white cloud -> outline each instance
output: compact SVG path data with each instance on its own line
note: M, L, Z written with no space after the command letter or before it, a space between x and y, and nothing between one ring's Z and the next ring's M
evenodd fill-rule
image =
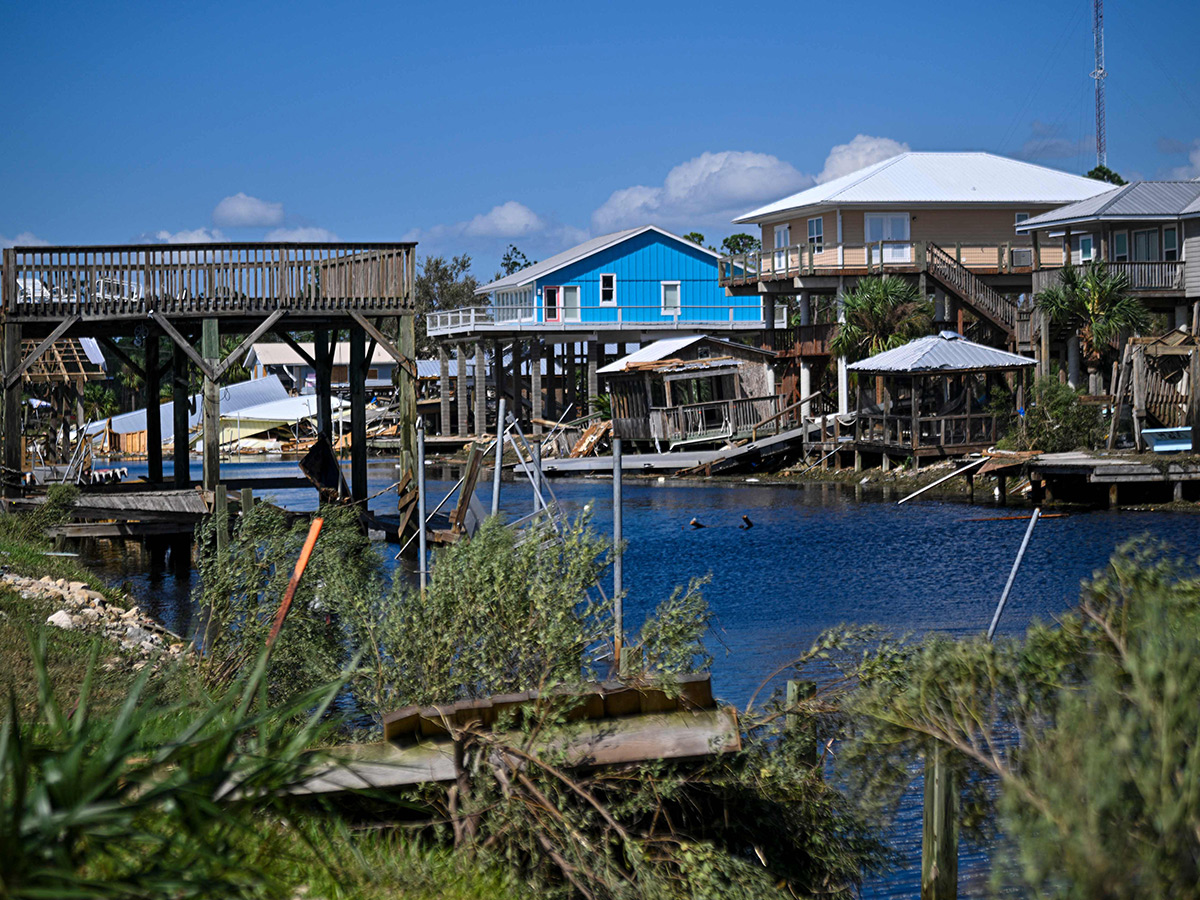
M15 246L26 247L49 246L49 242L38 237L29 231L19 233L12 239L0 233L0 248L6 248Z
M221 227L265 227L278 226L283 222L284 212L282 203L270 202L240 192L221 200L213 210L212 219L215 225Z
M516 201L511 200L495 207L487 213L478 215L469 221L459 225L462 234L472 237L493 237L514 238L545 230L545 224L539 216L526 206Z
M268 231L263 240L270 241L316 243L327 242L337 242L339 239L337 235L331 231L321 227L296 227L292 228L278 228Z
M171 232L164 230L157 231L150 238L150 242L155 242L171 244L192 243L205 243L222 242L227 238L218 228L200 228Z
M1188 164L1170 169L1166 177L1172 180L1191 180L1200 178L1200 139L1193 141L1187 150L1188 156Z
M686 228L725 223L734 216L757 204L783 196L813 184L812 176L801 173L790 164L772 155L745 151L705 152L668 171L661 187L638 185L617 190L591 216L593 232L602 233L649 223Z
M859 134L848 143L834 146L826 158L824 167L815 180L819 183L824 183L909 151L910 145L888 138ZM780 192L780 198L787 192Z

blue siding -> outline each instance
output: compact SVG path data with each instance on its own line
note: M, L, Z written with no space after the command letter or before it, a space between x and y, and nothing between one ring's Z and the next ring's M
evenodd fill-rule
M734 321L753 323L761 321L762 305L759 297L728 297L718 283L716 259L685 242L674 240L654 231L647 231L554 272L536 282L535 302L539 305L538 321L544 321L543 288L548 285L561 287L578 286L580 290L581 323L618 323L618 307L621 311L621 321L632 323L686 323L729 322L731 309ZM662 312L662 281L680 281L680 313L677 319ZM613 306L600 306L600 273L615 273L617 304Z

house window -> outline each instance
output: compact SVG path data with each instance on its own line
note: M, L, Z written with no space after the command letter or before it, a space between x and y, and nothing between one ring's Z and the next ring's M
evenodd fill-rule
M614 273L600 273L600 296L599 301L601 305L616 305L616 277Z
M1133 236L1133 261L1140 262L1159 261L1159 234L1158 229L1150 230L1134 231Z
M1080 264L1088 262L1094 259L1094 241L1093 236L1089 234L1074 236L1072 239L1072 250L1077 257L1076 261Z
M564 321L580 321L581 316L580 297L580 290L579 286L563 286L561 298L562 306L562 317Z
M1025 212L1016 212L1015 215L1015 224L1019 224L1029 219L1029 213Z
M1129 258L1128 233L1124 231L1119 231L1112 234L1112 257L1114 262L1126 262Z
M823 217L816 217L807 219L808 242L811 253L821 253L823 250Z
M1163 257L1163 261L1174 261L1178 260L1178 245L1177 228L1174 226L1166 226L1163 230L1162 235Z
M678 316L681 310L680 301L681 297L680 293L681 285L680 281L662 281L661 286L661 310L663 315L672 316Z
M561 310L559 304L559 294L560 288L547 286L543 290L543 298L544 320L547 322L555 322L560 321Z
M787 271L787 251L790 244L790 225L775 225L774 232L774 272Z

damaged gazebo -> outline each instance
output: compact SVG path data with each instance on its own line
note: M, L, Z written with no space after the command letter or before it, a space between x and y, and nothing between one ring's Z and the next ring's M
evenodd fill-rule
M988 449L1000 438L999 428L1009 411L998 408L997 398L1013 398L1016 408L1021 409L1027 375L1036 364L1035 360L973 342L950 330L925 337L850 365L847 369L857 377L856 453L879 453L886 467L892 457L912 457L917 466L923 458L959 456Z

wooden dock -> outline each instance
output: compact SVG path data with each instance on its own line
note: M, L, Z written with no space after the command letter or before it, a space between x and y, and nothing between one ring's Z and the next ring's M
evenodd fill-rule
M1200 459L1194 456L1155 456L1114 453L1091 453L1075 451L1065 453L1043 454L1027 464L1035 501L1042 495L1051 500L1105 505L1110 506L1178 501L1200 501Z

